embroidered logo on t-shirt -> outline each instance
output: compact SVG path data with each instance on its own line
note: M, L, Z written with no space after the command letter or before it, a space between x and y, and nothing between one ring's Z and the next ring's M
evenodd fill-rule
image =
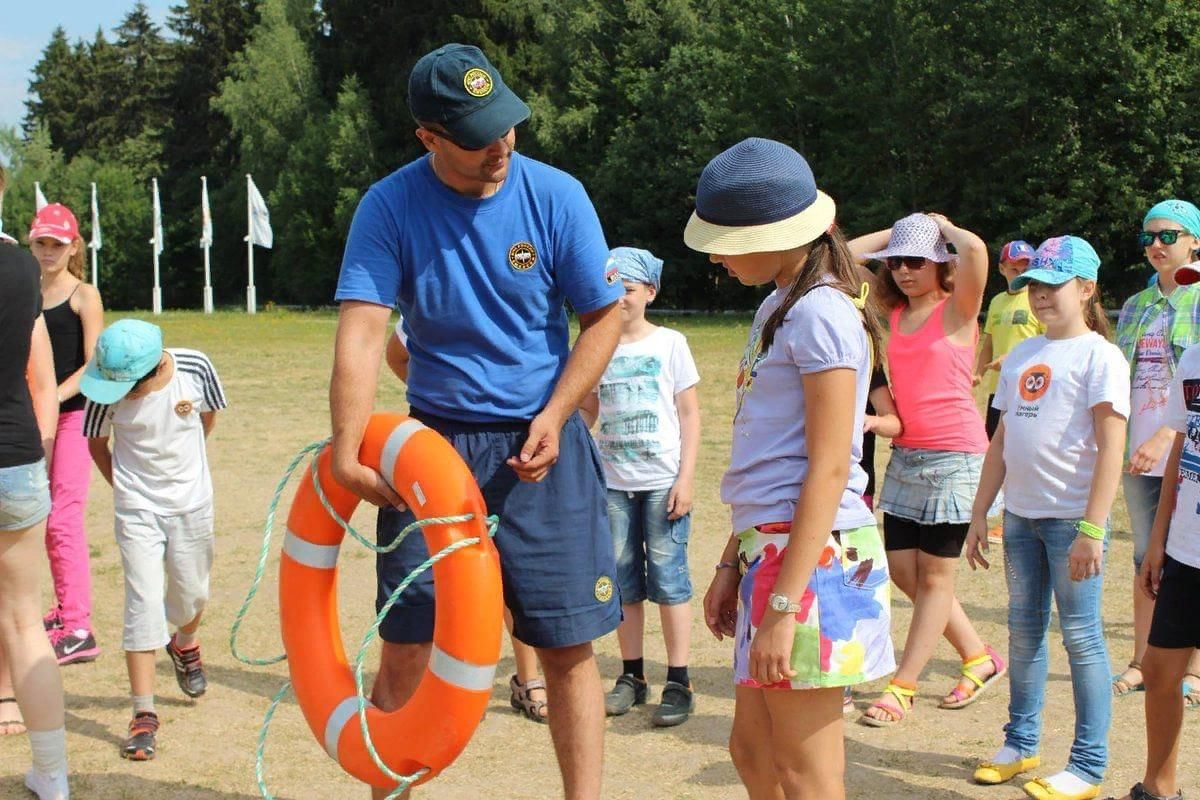
M468 93L477 98L485 97L491 93L494 85L491 77L487 72L479 68L472 68L467 71L464 76L464 87Z
M529 242L522 241L515 244L511 247L508 253L508 259L510 264L515 270L523 272L528 270L536 264L537 260L537 252L533 245Z
M1046 394L1050 385L1052 372L1048 364L1037 364L1027 369L1021 376L1019 380L1019 390L1021 398L1030 402L1038 400Z
M192 413L194 406L191 400L181 400L174 406L175 413L181 418L186 417Z

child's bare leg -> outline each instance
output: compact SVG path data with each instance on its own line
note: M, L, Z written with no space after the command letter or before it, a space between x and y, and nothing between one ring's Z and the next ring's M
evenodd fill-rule
M617 632L621 658L626 661L641 659L644 653L644 640L645 606L644 602L622 604L622 609L624 618L618 627Z
M1147 734L1147 765L1143 783L1148 791L1159 796L1172 796L1179 792L1176 770L1182 728L1183 706L1180 700L1180 685L1194 650L1157 648L1150 644L1147 648L1143 662L1146 696L1145 710Z
M136 698L143 697L153 697L155 686L156 651L126 651L125 655L131 690L131 694Z

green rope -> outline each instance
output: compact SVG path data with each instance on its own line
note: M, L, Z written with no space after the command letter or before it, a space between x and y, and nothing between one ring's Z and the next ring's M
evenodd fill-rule
M343 530L375 553L390 553L412 532L430 525L459 523L474 520L474 514L419 519L403 528L393 542L381 547L367 540L336 512L328 500L319 479L318 462L319 452L331 441L326 439L310 444L301 449L288 465L272 496L264 527L263 543L252 584L231 628L230 648L235 659L250 666L269 666L287 659L287 653L265 659L255 659L241 655L237 645L238 633L264 578L274 529L274 520L285 488L300 463L308 453L316 451L318 455L311 459L311 477L315 491L324 509ZM429 558L415 569L393 590L364 637L355 659L354 672L359 721L367 750L378 768L399 785L384 800L393 800L406 791L430 770L423 768L410 775L402 775L391 770L378 754L369 731L366 714L368 705L363 686L363 665L368 648L377 635L380 625L403 591L418 577L438 562L457 551L479 543L479 537L471 537L451 544ZM263 800L275 800L268 790L265 780L265 748L270 725L277 708L293 685L288 680L271 700L260 729L256 749L255 774ZM489 538L496 536L499 518L493 515L486 518Z

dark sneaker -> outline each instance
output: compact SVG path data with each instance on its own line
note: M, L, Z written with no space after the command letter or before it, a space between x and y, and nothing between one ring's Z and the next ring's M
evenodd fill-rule
M49 637L59 665L63 666L74 663L90 662L96 659L101 652L92 633L84 629L80 629L68 632L60 627L49 631Z
M122 742L121 754L123 758L138 761L145 761L153 759L156 753L156 736L159 725L158 716L153 712L138 712L133 718L129 726L129 737Z
M199 645L185 649L177 648L174 634L165 649L172 660L177 681L184 694L192 698L200 697L206 692L207 684L200 653Z
M632 675L624 674L617 678L614 688L605 695L605 711L607 716L617 716L627 714L633 706L643 704L647 701L648 683L643 679L638 679Z
M691 686L686 686L678 682L668 681L663 688L661 703L655 711L652 717L652 723L658 727L669 727L679 725L686 721L694 710L694 694Z
M62 628L61 608L56 606L44 615L43 620L44 630L49 631Z

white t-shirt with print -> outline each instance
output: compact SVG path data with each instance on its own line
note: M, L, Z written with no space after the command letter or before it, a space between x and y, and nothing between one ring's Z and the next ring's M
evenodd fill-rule
M1129 366L1119 349L1094 331L1067 339L1050 339L1042 335L1018 344L1003 362L993 406L1004 413L1005 508L1020 516L1035 519L1053 518L1070 519L1084 516L1098 453L1093 420L1093 407L1110 402L1115 412L1127 418L1130 411Z
M1180 358L1174 378L1168 405L1167 423L1172 429L1185 434L1179 467L1176 502L1170 525L1166 547L1166 554L1183 564L1200 569L1200 344L1187 349Z
M85 406L83 434L87 438L112 437L112 473L115 510L145 510L161 515L175 515L191 512L211 502L213 492L200 413L226 408L227 402L217 373L209 358L199 351L179 348L168 348L174 363L174 373L169 383L161 389L136 399L124 398L113 405L100 405L89 400Z
M658 490L671 487L678 476L681 458L681 431L675 400L676 395L698 384L699 378L693 357L683 333L658 326L653 332L638 341L618 346L596 389L599 401L598 426L596 438L604 467L608 487L622 491Z
M1168 394L1172 379L1168 357L1167 316L1165 312L1159 314L1147 327L1136 345L1132 383L1131 414L1129 424L1129 456L1166 424ZM1146 475L1161 478L1165 469L1167 453Z

